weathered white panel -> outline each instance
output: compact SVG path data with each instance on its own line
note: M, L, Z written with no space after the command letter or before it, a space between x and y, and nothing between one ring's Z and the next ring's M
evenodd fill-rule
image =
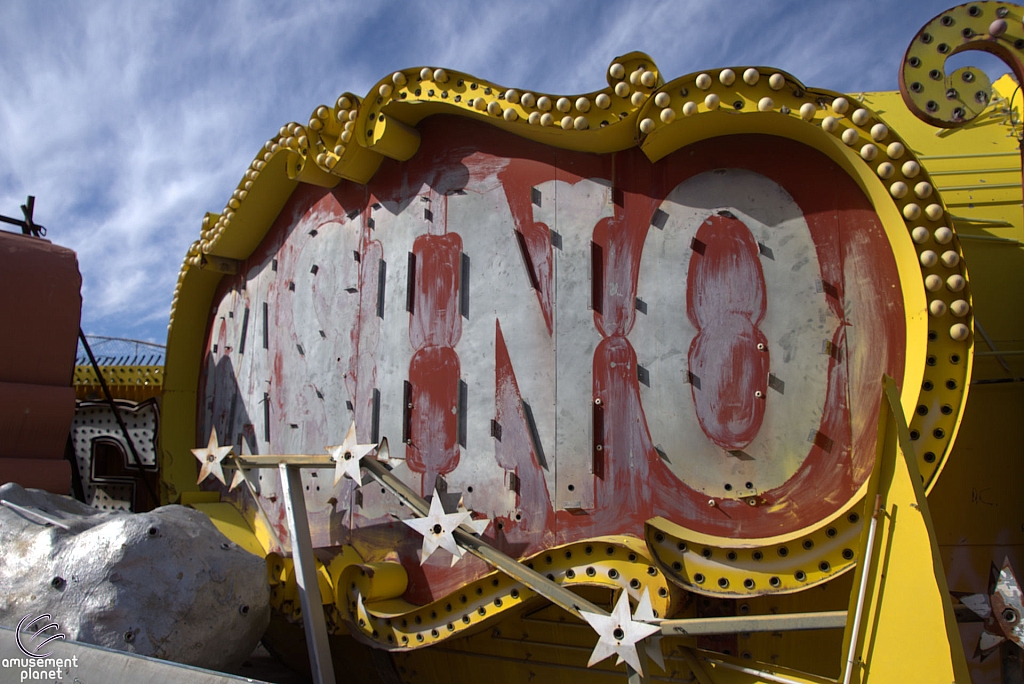
M481 194L472 192L448 197L448 224L457 228L463 242L463 251L469 258L469 317L463 319L462 335L456 350L460 358L462 376L467 385L466 443L458 468L447 477L450 490L466 492L466 506L490 516L512 514L516 497L508 490L506 474L495 459L495 439L491 435L491 421L496 415L495 397L496 387L495 355L496 321L500 321L503 334L522 397L530 402L542 439L552 434L539 426L551 425L554 408L554 349L536 293L531 285L515 234L515 224L501 186L487 184L488 190Z
M637 297L647 304L647 314L639 312L629 337L637 353L638 363L649 371L650 387L640 384L643 407L653 442L664 453L673 472L690 486L718 497L741 496L778 487L793 475L810 449L809 435L819 427L828 384L828 356L823 350L823 342L831 340L839 321L831 311L820 288L820 268L807 223L797 205L782 187L762 175L739 169L727 169L701 173L676 187L659 208L669 215L663 231L651 226L645 244L639 273ZM768 388L765 417L758 435L743 451L748 458L734 456L712 443L699 426L688 378L689 347L697 331L686 315L686 286L694 236L703 221L718 210L728 210L747 225L757 242L771 249L772 257L760 256L767 292L767 314L758 326L767 337L771 372L785 383L784 393Z
M574 507L591 508L594 504L592 441L593 356L601 337L595 326L591 298L591 245L595 227L600 219L614 215L609 181L585 179L574 184L562 181L549 181L538 186L542 196L542 205L534 208L534 220L543 221L560 236L561 248L554 249L555 312L557 412L555 420L556 508Z
M360 353L369 353L375 363L375 386L380 392L379 437L387 437L394 457L405 458L405 447L403 443L404 384L409 378L410 363L414 350L411 345L409 331L410 315L406 307L409 284L408 256L412 251L415 238L429 231L423 215L421 203L414 199L395 213L396 207L390 204L370 211L374 224L369 239L380 241L383 251L385 281L383 317L372 321L363 320L362 325L377 325L380 331L376 346L369 350L360 349ZM408 483L418 490L418 482ZM373 271L375 266L371 263L369 267Z

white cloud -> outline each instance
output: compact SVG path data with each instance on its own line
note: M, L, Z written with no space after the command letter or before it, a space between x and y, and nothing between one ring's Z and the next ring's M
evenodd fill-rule
M99 2L41 2L5 4L0 18L0 214L16 215L27 194L37 195L37 221L48 226L52 240L77 250L83 277L83 327L89 332L163 341L168 310L177 271L206 211L219 211L259 147L287 121L304 120L319 103L332 103L344 90L364 94L379 79L398 68L428 64L464 71L503 85L567 94L597 89L605 84L604 70L615 56L634 50L648 52L668 79L702 69L728 65L777 66L812 86L851 91L893 89L906 43L925 22L950 5L939 0L865 0L861 3L648 1L612 2L573 0L557 3L427 2L177 3Z

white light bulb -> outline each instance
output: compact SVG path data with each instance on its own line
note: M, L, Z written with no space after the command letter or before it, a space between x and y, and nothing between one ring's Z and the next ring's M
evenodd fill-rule
M968 327L960 322L950 327L949 333L951 338L956 341L963 341L968 338L970 331Z

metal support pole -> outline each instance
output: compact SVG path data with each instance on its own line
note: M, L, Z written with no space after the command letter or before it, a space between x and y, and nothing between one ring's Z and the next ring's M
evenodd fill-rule
M300 468L283 463L279 467L292 545L294 563L309 656L314 684L336 684L321 596L318 581L304 496Z
M859 632L867 589L867 585L871 564L874 542L878 521L881 511L881 495L877 495L874 504L874 508L864 551L861 572L860 583L856 608L851 629L850 645L844 675L843 684L850 684L853 670L855 666L856 655L859 639Z

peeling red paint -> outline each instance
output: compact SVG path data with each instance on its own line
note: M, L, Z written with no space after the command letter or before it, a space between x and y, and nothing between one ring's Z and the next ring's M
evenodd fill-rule
M688 357L691 389L699 422L704 432L714 443L727 450L738 450L748 445L756 435L764 419L769 363L767 339L758 326L765 314L766 288L756 242L747 227L733 216L713 215L701 224L695 237L695 246L690 262L687 287L687 314L699 331L691 344Z
M462 328L458 297L462 243L461 237L455 232L442 235L422 235L416 238L413 249L416 273L413 312L410 322L410 341L414 349L421 349L428 346L441 346L454 347L460 339Z
M410 413L410 443L405 450L409 469L423 474L423 493L428 494L433 490L436 476L450 473L459 463L457 406L458 402L459 359L455 351L448 347L427 347L417 351L411 361L409 375L412 388L412 408L405 407Z

